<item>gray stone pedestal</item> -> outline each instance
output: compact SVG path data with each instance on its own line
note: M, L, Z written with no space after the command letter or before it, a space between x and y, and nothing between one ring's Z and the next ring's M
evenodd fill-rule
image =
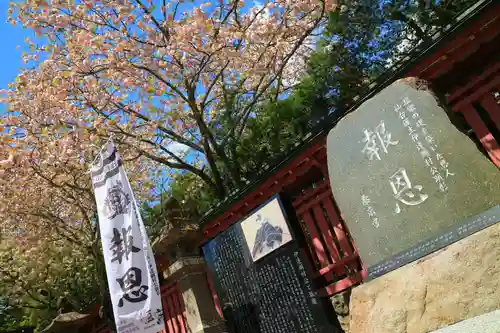
M500 333L500 311L498 310L490 313L457 323L457 324L443 328L437 331L431 333Z
M190 333L214 333L225 332L225 327L223 319L219 315L216 310L206 276L206 270L204 260L200 257L181 257L162 272L167 284L172 282L177 281L185 304L188 329Z

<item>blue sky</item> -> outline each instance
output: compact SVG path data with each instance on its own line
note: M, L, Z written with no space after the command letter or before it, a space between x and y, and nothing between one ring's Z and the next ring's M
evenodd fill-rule
M24 39L29 36L33 36L33 32L26 30L19 26L13 26L7 22L7 18L8 0L0 0L0 33L2 44L2 50L0 53L0 88L6 88L9 82L13 80L23 65L21 58L21 50L17 48L17 45L21 45L24 43ZM0 112L5 109L5 105L0 104Z

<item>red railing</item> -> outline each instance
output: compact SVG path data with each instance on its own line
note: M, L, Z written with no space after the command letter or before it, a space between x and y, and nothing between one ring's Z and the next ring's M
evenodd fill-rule
M187 324L185 307L181 292L177 282L175 282L161 287L163 311L164 311L165 326L165 330L157 333L187 333L189 332ZM95 333L112 333L112 330L103 325L96 327L92 332Z
M342 291L362 281L363 270L358 253L346 227L337 209L329 184L326 154L326 137L309 148L287 166L278 171L255 190L247 195L205 228L204 232L207 240L226 229L232 224L238 221L256 207L273 195L279 193L293 196L293 203L295 214L299 220L307 244L304 250L308 250L312 263L314 276L318 282L318 293L322 296L329 296ZM214 304L219 304L214 291ZM209 286L213 284L208 275Z
M178 283L175 282L168 285L162 286L162 297L163 307L165 319L165 330L161 333L185 333L189 332L187 324L185 305Z
M223 318L222 308L221 308L218 295L217 295L215 287L213 282L213 278L210 272L208 271L207 270L206 274L209 290L211 294L214 306L220 318Z
M329 296L342 291L353 285L361 282L363 273L358 253L334 201L328 177L307 190L303 191L301 195L296 197L293 203L307 242L317 277L325 278L326 286L319 290L320 295Z
M500 147L499 143L500 137L500 63L498 63L476 77L471 79L467 85L455 90L448 99L454 111L461 113L493 162L500 167Z

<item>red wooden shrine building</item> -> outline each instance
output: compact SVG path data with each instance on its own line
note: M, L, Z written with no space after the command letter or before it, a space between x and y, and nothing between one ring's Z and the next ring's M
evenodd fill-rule
M326 136L331 126L312 137L277 167L270 171L264 179L229 199L208 216L203 223L204 240L208 240L238 221L275 194L279 194L292 200L294 208L308 246L302 250L308 254L319 287L318 294L327 298L363 281L364 271L356 248L333 197L328 176L326 153ZM358 99L353 109L397 79L410 76L420 77L430 82L433 89L444 93L452 110L463 117L469 134L499 168L500 165L500 3L496 1L479 1L476 5L457 19L456 24L444 33L434 36L434 45L430 46L392 71L391 76L384 83L374 86L371 93ZM188 333L185 305L175 282L162 287L167 333ZM214 306L220 310L215 291L213 294ZM207 275L208 285L212 285L211 279Z
M360 99L353 109L398 78L414 76L430 81L434 89L445 94L452 109L463 117L468 125L469 135L479 142L494 163L500 168L500 4L487 4L480 9L481 3L463 15L464 22L456 26L449 34L438 37L434 46L424 51L422 55L407 63L387 82L374 88L371 94ZM273 195L277 193L293 198L293 204L308 244L308 252L314 266L316 277L324 277L324 286L317 292L325 296L332 295L362 281L363 269L354 244L333 198L328 177L326 154L326 136L330 127L311 140L301 152L284 163L259 185L236 200L222 213L205 224L203 229L206 240L211 238L242 218Z

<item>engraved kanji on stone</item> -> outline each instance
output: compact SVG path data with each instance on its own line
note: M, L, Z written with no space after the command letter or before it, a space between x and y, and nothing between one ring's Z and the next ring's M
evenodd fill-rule
M362 195L361 199L362 201L363 206L367 206L371 203L371 199L367 196L366 195Z
M376 216L375 209L374 211L373 207L369 206L367 209L367 210L369 217L374 217Z
M423 118L419 118L416 122L416 127L420 128L425 126L425 124L422 119Z
M414 113L416 110L416 106L415 108L414 104L410 104L407 106L407 110L411 113Z
M449 168L449 164L444 158L441 154L437 153L436 155L436 159L438 160L441 167L445 172L445 178L447 178L450 176L455 176L455 173L451 173L448 168Z
M426 158L430 158L430 154L426 147L421 143L423 142L417 141L416 143L416 147L421 156L425 161Z
M376 160L381 160L380 155L380 149L387 154L388 152L388 147L392 145L396 145L400 142L396 140L392 140L392 134L386 129L385 122L382 120L379 125L375 128L375 132L368 129L363 130L364 137L362 141L365 145L361 152L367 154L369 160L378 159Z
M428 195L422 192L423 188L421 185L412 186L411 182L404 168L401 168L393 174L389 179L389 180L394 196L399 202L396 203L396 207L395 211L398 215L401 211L399 204L400 202L408 206L414 206L419 205L424 202L428 199Z
M435 143L435 139L431 136L429 135L425 137L426 141L431 145L433 145Z
M440 183L444 182L444 178L441 176L442 175L438 173L438 174L433 175L433 179L434 179L436 183L440 184Z

